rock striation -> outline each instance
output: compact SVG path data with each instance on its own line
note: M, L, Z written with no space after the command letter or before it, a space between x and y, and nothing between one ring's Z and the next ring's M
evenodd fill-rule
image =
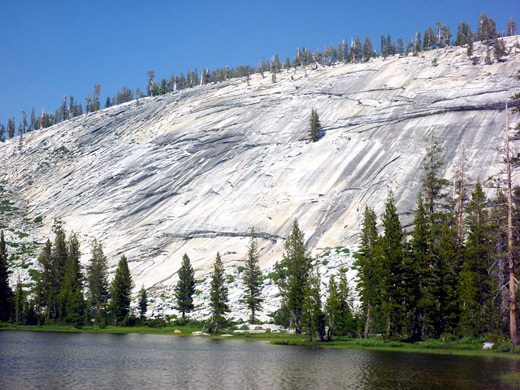
M168 290L174 284L183 253L188 254L199 277L209 274L218 250L226 266L235 268L246 256L251 226L258 232L262 266L269 267L282 256L284 241L296 217L305 234L309 251L314 255L340 245L355 246L363 209L368 205L381 216L388 191L393 190L403 225L409 225L421 183L427 136L433 134L443 148L444 176L452 181L464 150L468 165L467 176L474 180L500 176L504 168L498 147L504 143L506 101L520 86L512 76L520 69L520 36L505 38L509 54L500 62L484 65L484 49L475 45L479 63L474 65L469 61L464 48L453 47L411 56L380 58L364 63L282 71L274 84L270 76L253 75L250 81L236 79L157 97L144 98L76 118L24 136L22 143L13 138L0 146L0 180L24 205L24 221L42 221L30 228L34 240L44 241L55 223L62 223L66 230L79 233L85 263L89 260L89 241L94 238L101 240L113 271L121 254L127 255L137 290L142 286ZM312 143L307 136L310 109L316 108L323 128L320 141Z

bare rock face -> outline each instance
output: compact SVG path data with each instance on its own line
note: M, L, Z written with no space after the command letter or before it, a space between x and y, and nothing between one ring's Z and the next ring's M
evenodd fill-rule
M355 245L363 210L367 204L381 216L388 191L393 190L404 225L409 225L421 184L427 136L433 134L442 147L446 178L453 179L464 149L469 165L467 175L474 181L501 174L503 166L497 147L503 144L505 129L505 103L520 85L512 76L520 69L520 51L514 47L520 37L505 38L509 52L504 61L485 66L481 47L480 64L472 65L461 47L428 52L416 57L394 57L357 64L338 65L321 70L314 69L282 71L273 85L271 77L252 76L250 83L237 79L158 97L141 99L86 115L25 135L21 144L17 138L0 145L1 181L26 204L25 220L41 219L43 223L34 229L41 242L57 219L66 229L80 234L84 263L90 257L88 241L95 237L102 242L113 269L122 253L128 257L136 287L168 287L175 283L183 254L187 252L197 273L209 273L218 250L227 266L237 265L246 255L251 226L258 232L262 266L269 266L282 257L284 239L296 217L306 236L308 248L314 255L330 247ZM317 110L324 130L320 141L312 143L308 139L309 115L312 108Z

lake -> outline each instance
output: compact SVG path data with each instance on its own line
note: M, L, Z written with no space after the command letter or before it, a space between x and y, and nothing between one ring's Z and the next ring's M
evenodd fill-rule
M270 345L265 342L226 339L218 340L196 337L132 334L65 333L18 331L0 331L0 389L247 389L489 389L512 389L498 381L498 377L503 373L520 371L520 360L490 357L473 357L359 350L340 350Z

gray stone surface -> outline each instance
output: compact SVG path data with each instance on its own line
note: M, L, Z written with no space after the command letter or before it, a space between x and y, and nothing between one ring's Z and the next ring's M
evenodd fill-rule
M245 258L251 225L258 233L262 267L269 267L282 256L284 240L297 217L307 240L307 247L314 256L338 245L355 246L363 209L368 205L381 215L388 190L394 191L403 224L408 226L421 184L425 139L431 132L444 148L445 176L452 180L463 150L467 152L468 176L474 181L500 175L503 167L497 147L503 144L505 129L505 102L520 86L512 77L520 69L519 36L506 39L510 54L501 62L483 65L483 48L475 45L482 62L472 66L462 48L433 51L414 57L393 57L360 64L338 65L321 70L312 69L283 71L273 85L270 76L253 75L249 86L244 79L200 87L159 97L147 98L92 113L25 136L20 152L18 138L0 145L1 178L24 205L26 221L42 216L43 224L31 227L34 240L44 242L57 218L62 221L65 229L79 233L85 265L90 255L89 243L94 237L102 242L113 272L121 254L126 254L136 287L152 287L157 291L171 291L184 252L190 256L199 279L207 278L218 250L227 268L237 267ZM310 110L316 108L323 126L323 136L316 144L306 140ZM241 300L238 289L232 299ZM439 66L431 66L435 56Z

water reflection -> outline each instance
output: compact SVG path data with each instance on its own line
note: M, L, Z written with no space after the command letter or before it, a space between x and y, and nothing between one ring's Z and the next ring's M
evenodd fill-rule
M84 389L88 388L111 389L359 389L510 389L498 381L499 374L520 371L520 361L494 358L464 357L356 350L337 350L276 346L260 342L152 335L126 334L121 335L80 333L76 334L0 331L0 389Z

